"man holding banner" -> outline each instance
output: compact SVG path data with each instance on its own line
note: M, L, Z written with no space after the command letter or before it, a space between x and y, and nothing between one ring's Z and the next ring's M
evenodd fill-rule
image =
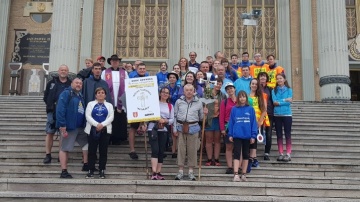
M138 159L138 156L135 150L135 135L137 132L142 134L143 133L146 131L146 125L140 122L134 122L132 123L128 122L130 123L129 136L129 141L130 151L129 155L131 159L135 160ZM146 70L146 66L144 63L140 63L135 71L137 72L133 74L132 74L130 78L139 78L146 77L150 74L147 74ZM145 92L137 97L137 101L133 101L136 102L140 102L141 106L140 109L145 107L148 94L147 96Z

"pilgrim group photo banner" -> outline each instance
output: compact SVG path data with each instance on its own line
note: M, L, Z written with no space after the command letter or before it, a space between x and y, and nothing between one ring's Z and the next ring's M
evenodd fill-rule
M157 76L151 76L149 77L144 77L128 79L125 79L126 106L128 123L142 122L149 121L156 121L160 119L159 95L158 93Z

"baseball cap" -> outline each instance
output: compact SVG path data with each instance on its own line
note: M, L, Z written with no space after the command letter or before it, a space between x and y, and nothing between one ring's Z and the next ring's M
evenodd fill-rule
M97 59L98 62L101 58L102 59L105 61L107 59L103 56L98 56Z
M230 82L229 82L225 84L225 89L226 91L227 87L234 87L235 88L234 84Z

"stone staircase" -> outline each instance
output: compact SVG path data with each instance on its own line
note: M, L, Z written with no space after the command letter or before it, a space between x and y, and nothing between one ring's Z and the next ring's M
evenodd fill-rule
M138 161L131 160L128 155L129 151L128 145L110 146L109 150L107 170L107 179L85 179L85 173L81 171L81 150L77 146L74 152L70 153L69 164L69 171L75 179L60 179L60 165L56 162L58 141L56 139L53 151L53 164L45 165L41 162L44 157L44 142L45 138L44 127L46 119L45 107L41 97L20 96L14 97L0 96L0 201L17 201L26 199L26 201L61 201L65 199L73 201L222 201L360 201L360 103L333 103L297 102L293 103L293 148L292 161L288 163L276 162L277 153L276 136L274 131L272 151L270 155L271 161L262 161L264 147L259 144L258 157L260 164L260 168L254 168L248 176L249 182L233 183L231 175L224 174L226 167L224 153L220 159L223 166L218 167L212 166L202 168L201 181L177 181L173 180L178 169L175 160L168 155L164 162L163 174L167 180L163 181L156 181L146 180L145 163L144 136L136 136L136 146L139 157Z

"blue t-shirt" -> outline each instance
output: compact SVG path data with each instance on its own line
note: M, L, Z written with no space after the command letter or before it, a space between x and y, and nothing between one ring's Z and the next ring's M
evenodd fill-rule
M107 119L106 118L108 114L108 110L107 109L103 103L97 103L94 107L92 111L92 115L91 113L93 119L99 123L100 123Z
M84 117L85 119L84 114L85 110L83 105L80 99L78 99L78 104L77 119L77 127L80 128L78 127L83 127L84 125Z

